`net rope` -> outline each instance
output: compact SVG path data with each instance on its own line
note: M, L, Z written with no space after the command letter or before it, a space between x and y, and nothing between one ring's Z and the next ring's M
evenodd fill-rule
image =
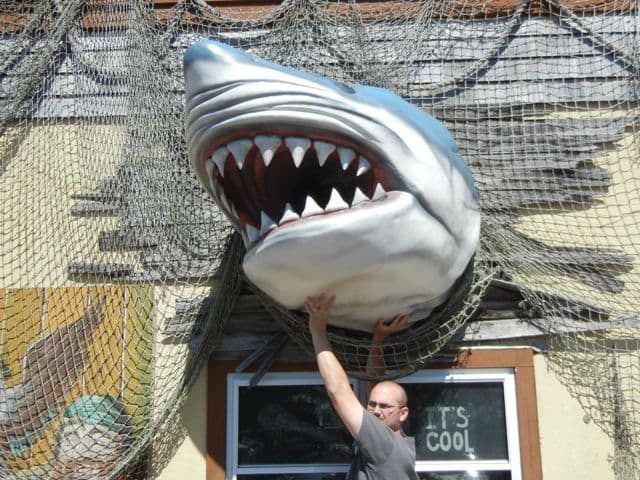
M525 320L548 335L548 364L585 409L585 420L595 422L610 436L614 449L612 464L617 479L638 479L640 399L638 332L640 221L640 89L640 10L635 0L409 1L364 2L309 0L225 3L184 0L175 3L126 0L15 0L0 3L0 474L1 478L135 478L156 476L170 459L184 433L175 427L179 410L200 369L221 338L243 286L241 241L192 174L184 139L184 85L181 62L185 49L198 39L216 39L271 61L339 80L388 88L442 121L452 133L472 171L480 193L482 213L481 245L448 301L430 317L389 338L383 347L387 379L407 375L442 350L465 323L474 319L491 280L501 279L520 286L531 318ZM367 378L368 335L332 327L329 334L336 353L354 375ZM284 309L252 287L278 325L300 349L311 351L304 314Z

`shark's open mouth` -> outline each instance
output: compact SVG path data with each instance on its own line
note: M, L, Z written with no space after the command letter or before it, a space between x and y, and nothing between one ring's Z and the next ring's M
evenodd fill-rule
M239 221L251 245L278 226L312 216L353 208L364 202L383 200L387 191L398 188L397 183L387 171L383 170L374 154L348 141L313 137L294 134L280 136L269 133L236 138L223 144L213 145L206 154L206 167L209 178L216 180L212 186L217 198Z

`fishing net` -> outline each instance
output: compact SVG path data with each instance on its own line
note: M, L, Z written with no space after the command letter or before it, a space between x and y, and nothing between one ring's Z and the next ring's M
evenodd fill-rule
M549 335L549 363L584 407L587 415L611 436L615 449L615 470L619 478L637 478L640 356L637 339L638 255L640 244L639 48L640 12L634 0L392 1L360 2L307 0L240 2L88 0L15 1L0 4L0 393L0 477L5 478L136 478L156 475L173 450L172 422L202 363L216 346L245 280L240 272L243 245L191 172L184 141L182 56L187 46L202 38L216 39L269 60L350 83L363 83L390 89L442 121L453 134L473 172L480 192L483 222L480 246L449 300L430 317L387 339L383 353L389 378L408 374L438 352L481 305L483 293L491 281L502 280L520 286L532 322ZM354 374L365 377L370 337L348 330L332 329L329 334L337 354ZM290 339L307 351L310 347L304 314L287 311L255 291Z

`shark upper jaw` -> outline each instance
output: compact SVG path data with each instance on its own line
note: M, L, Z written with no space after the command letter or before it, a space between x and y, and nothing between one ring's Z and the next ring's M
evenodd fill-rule
M479 214L474 183L450 135L440 123L386 91L363 86L352 86L252 59L243 52L215 42L201 42L189 48L185 56L188 150L199 179L242 235L248 250L243 267L249 279L287 308L300 308L306 296L328 290L338 295L331 323L368 331L373 320L403 311L423 316L443 300L473 254L479 238Z

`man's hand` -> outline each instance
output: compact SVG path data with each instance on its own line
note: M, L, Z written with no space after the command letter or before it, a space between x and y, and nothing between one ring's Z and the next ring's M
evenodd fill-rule
M309 328L312 334L317 333L325 332L327 327L329 316L335 301L335 295L329 296L322 292L318 297L307 297L304 304L305 309L309 315Z
M372 345L369 351L366 368L366 373L369 378L380 378L385 372L385 367L384 354L382 345L387 336L402 330L408 326L409 314L396 314L388 325L380 317L376 323L373 334ZM366 385L368 395L374 386L374 382L370 381Z
M407 328L410 317L408 314L397 314L389 324L384 323L384 319L379 318L376 323L373 335L373 342L382 343L387 336Z
M322 293L317 297L307 297L304 304L305 309L309 315L309 326L319 371L330 399L335 409L353 438L357 438L362 422L364 411L352 389L346 373L333 352L326 333L329 316L335 301L335 296Z

